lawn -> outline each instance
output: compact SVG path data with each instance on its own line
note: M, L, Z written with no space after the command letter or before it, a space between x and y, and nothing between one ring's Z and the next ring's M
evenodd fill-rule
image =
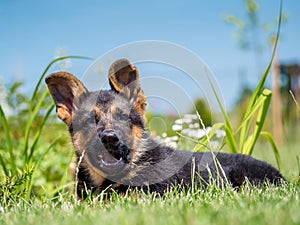
M8 208L1 208L0 221L1 224L72 224L140 224L228 224L232 225L237 224L268 224L273 225L280 224L300 224L299 184L291 183L293 184L284 185L277 187L266 187L262 188L246 187L238 191L229 188L221 189L212 186L205 190L196 190L179 193L175 190L171 191L162 197L141 194L138 198L132 193L122 197L116 195L110 200L94 200L90 199L83 201L75 201L72 196L59 196L55 199L48 199L41 201L37 199L33 199L28 202L20 200Z

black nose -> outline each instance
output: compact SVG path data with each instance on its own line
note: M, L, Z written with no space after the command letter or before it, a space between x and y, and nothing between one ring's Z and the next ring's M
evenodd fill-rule
M117 146L118 146L119 142L119 139L115 131L111 129L107 129L109 130L104 130L100 135L100 137L101 141L105 148L113 148Z

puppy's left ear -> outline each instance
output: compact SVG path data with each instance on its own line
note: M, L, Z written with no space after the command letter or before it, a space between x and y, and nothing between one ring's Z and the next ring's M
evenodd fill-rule
M130 62L126 59L120 59L112 64L109 70L109 82L112 89L113 90L119 93L123 93L133 104L136 111L143 117L145 111L146 105L146 98L140 86L140 79L138 71L136 67L132 66Z

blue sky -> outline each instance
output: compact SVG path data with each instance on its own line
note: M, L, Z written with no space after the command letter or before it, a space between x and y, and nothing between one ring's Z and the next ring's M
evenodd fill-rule
M95 0L90 1L64 0L42 1L0 0L0 26L1 30L0 41L0 82L8 83L15 79L24 79L26 90L29 90L37 80L45 67L54 57L58 49L62 49L69 55L82 55L96 58L117 46L131 42L146 40L161 40L175 43L189 49L201 57L214 73L221 87L227 105L232 106L237 97L241 82L254 85L258 79L257 70L252 53L239 50L237 43L231 36L234 28L224 22L223 16L227 14L234 14L243 18L245 14L242 1L225 1L219 0L205 1L201 0L189 1L176 1L172 0L158 1L139 1L135 0L123 1L103 1ZM288 15L288 22L282 26L282 34L278 50L280 61L289 62L300 62L300 45L298 40L300 35L300 25L299 21L300 4L299 0L284 0L284 10ZM259 0L260 6L259 17L262 22L269 22L278 16L279 1ZM77 60L73 60L70 71L80 77L91 62ZM270 54L270 47L266 44L265 50L261 60L261 65L266 67ZM238 75L239 71L243 71L244 77L240 79Z

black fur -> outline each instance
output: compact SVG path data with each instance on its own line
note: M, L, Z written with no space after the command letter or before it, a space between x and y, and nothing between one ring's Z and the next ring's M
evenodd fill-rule
M124 185L115 188L116 190L121 192L129 188L137 188L142 189L146 192L155 192L161 194L175 184L183 185L189 187L194 182L199 186L205 187L211 183L209 182L217 182L217 184L229 184L237 188L241 186L245 181L246 177L253 185L261 185L266 182L277 184L285 180L281 174L274 168L270 165L262 161L254 159L250 156L239 154L230 154L217 152L213 153L209 152L205 152L194 153L186 151L174 150L165 146L158 145L157 147L147 150L137 163L142 169L133 177L127 180L123 180ZM157 166L157 163L161 162L164 161L161 166ZM152 184L151 181L157 181Z

